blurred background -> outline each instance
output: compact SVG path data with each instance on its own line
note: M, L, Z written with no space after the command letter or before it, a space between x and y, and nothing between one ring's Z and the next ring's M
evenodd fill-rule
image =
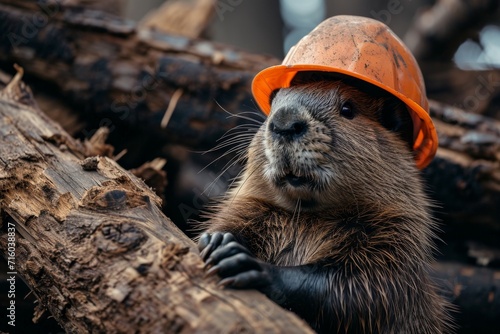
M204 33L205 38L239 47L250 52L265 53L282 58L289 48L325 18L336 15L359 15L376 19L385 23L401 38L408 42L412 39L407 33L413 26L415 17L436 3L432 0L358 0L344 1L322 0L301 1L295 0L234 0L230 1L211 1L217 9L213 18ZM500 20L494 11L483 11L483 18L478 20L471 31L462 31L459 45L451 59L461 68L474 69L481 69L500 65ZM124 6L123 16L138 21L152 9L161 6L163 0L147 0L141 1L127 0ZM468 7L468 1L448 1L449 6L443 5L440 11L470 11L471 19L473 15L473 9ZM452 30L454 23L443 20L442 25L450 24L443 30ZM440 20L444 12L436 14L433 20ZM453 2L466 6L463 10ZM495 1L491 1L491 8L496 6Z
M208 84L193 82L191 91L180 76L163 78L160 85L128 104L130 113L123 118L111 107L130 88L123 81L115 85L107 82L107 70L81 67L70 75L84 79L89 71L91 89L83 85L70 87L55 66L27 60L26 50L12 48L7 39L0 36L0 78L14 74L13 63L21 64L26 70L25 81L31 86L42 109L74 136L83 140L89 139L98 127L109 126L109 141L124 168L139 170L142 164L160 157L159 170L148 180L165 200L164 212L191 237L204 206L218 196L222 195L241 168L241 164L232 164L231 155L214 162L224 151L210 151L227 129L216 129L218 125L227 123L227 114L257 110L249 93L251 79L258 70L279 62L291 46L327 17L344 14L366 16L384 22L408 45L419 62L425 79L434 119L439 125L441 155L422 173L429 185L429 194L440 206L435 213L442 225L439 261L456 264L455 269L461 278L448 283L450 298L465 299L458 315L460 333L500 333L500 299L496 288L500 286L500 122L500 6L498 0L356 0L344 1L322 0L109 0L66 0L57 2L79 13L85 8L111 15L118 21L108 20L111 26L132 27L149 38L161 37L145 46L141 44L128 52L146 53L149 47L188 60L207 54L217 71L206 75L229 79L219 87L207 79ZM34 326L31 321L35 299L19 281L20 294L28 295L19 316L19 333L54 333L62 331L51 317ZM29 10L31 1L0 0L0 11L9 11L9 6ZM463 277L479 277L480 285L461 291ZM72 26L66 35L75 41L88 35ZM163 125L171 100L179 101L176 110ZM49 52L62 52L59 46L44 46L41 58ZM198 115L196 121L185 122L190 113ZM105 52L96 47L95 53L102 57ZM131 34L124 28L115 35ZM107 43L107 38L96 39L96 43ZM0 259L0 277L5 263ZM146 64L139 74L150 71ZM473 160L461 165L464 158ZM5 29L17 29L8 24ZM209 62L203 58L200 66ZM457 160L449 159L451 153Z

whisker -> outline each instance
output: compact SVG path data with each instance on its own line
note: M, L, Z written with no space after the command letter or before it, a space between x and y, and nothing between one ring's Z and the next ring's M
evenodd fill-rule
M247 138L247 136L242 136L237 138L233 138L227 139L227 141L222 142L218 144L212 148L202 151L190 151L190 152L203 155L215 152L229 146L243 144L248 147L250 143L254 136L249 134Z
M239 125L234 128L230 129L223 134L217 141L218 142L222 140L222 142L217 144L216 146L207 150L203 151L193 151L194 153L198 153L203 154L209 152L215 151L216 150L220 147L219 145L226 143L226 141L236 137L243 137L247 136L249 137L253 137L260 127L256 126L247 127L249 125L245 124L243 125ZM244 125L246 128L243 128ZM237 130L239 131L234 131Z
M244 139L253 138L255 135L255 133L241 133L239 134L234 134L234 136L230 137L219 143L213 148L210 150L214 150L221 145L225 145L225 144L237 141L237 139Z
M245 170L245 168L243 168L239 170L236 176L232 178L231 182L228 187L228 189L231 189L236 181L240 180L242 174ZM224 199L227 199L229 192L226 192Z
M221 150L224 148L229 147L225 153L223 154L228 154L228 151L234 151L236 147L237 148L242 147L248 147L250 143L251 139L252 138L240 138L240 139L225 143L223 143L213 148L202 153L201 154L203 155Z
M230 183L228 187L228 189L230 189L232 188L234 183L239 180L240 176L245 170L245 168L242 168L235 177L232 178ZM246 158L244 155L241 162L243 163Z
M236 152L241 149L243 149L249 146L250 142L245 140L246 141L236 141L222 145L221 146L219 149L221 149L225 146L229 146L229 148L221 155L227 155L227 154Z
M218 141L222 140L229 136L237 134L251 133L254 134L257 132L260 127L261 126L245 124L241 124L227 131L218 139L216 140Z
M262 119L262 123L263 122L266 120L267 116L263 113L259 111L245 111L238 114L243 115L253 115L258 117Z
M251 171L247 178L244 180L243 181L241 185L237 191L234 195L231 203L233 203L234 199L235 198L236 198L238 194L242 187L254 173L260 169L265 162L266 161L262 161L261 163L256 166L255 167L253 171Z
M253 111L261 114L264 115L260 109L260 108L257 104L253 98L252 101L253 106L243 105L246 107L252 110L255 110Z
M217 182L222 176L225 172L238 163L243 163L246 159L246 143L242 143L227 151L219 157L215 159L202 169L203 170L215 162L235 152L235 155L223 166L222 170L209 186L206 190L210 187L213 187L212 183Z
M218 101L214 100L214 101L222 110L228 114L229 114L228 118L235 117L247 120L253 122L253 123L262 124L262 122L253 118L247 116L241 115L244 113L232 113L230 112L226 109L221 106Z
M226 149L224 153L211 161L199 171L199 174L214 164L226 158L230 157L223 167L221 171L210 184L206 186L202 194L209 195L217 183L227 171L240 163L244 163L246 159L246 149L266 119L265 115L256 111L248 111L237 113L233 113L222 107L218 101L214 101L224 112L228 114L228 118L232 117L236 117L247 121L232 128L226 131L217 141L218 142L216 146L205 151L197 152L203 154L212 153L219 150ZM231 179L230 188L240 177L245 169L240 169L235 177Z
M246 152L242 150L247 146L246 143L242 143L237 146L236 146L225 152L225 153L214 159L199 171L198 174L205 170L208 167L212 165L216 162L233 153L237 151L241 151L235 156L237 157L240 156ZM234 159L235 157L234 157L230 159L230 161Z
M206 191L209 191L214 187L216 183L228 170L234 166L243 159L241 155L233 157L228 163L227 162L223 169L215 179L206 187L202 193L202 195L206 194L208 197L211 193Z

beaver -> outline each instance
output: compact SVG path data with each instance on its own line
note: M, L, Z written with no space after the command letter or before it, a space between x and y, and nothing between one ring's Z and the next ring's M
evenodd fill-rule
M412 121L405 105L394 96L358 81L331 74L302 72L297 74L289 88L281 88L272 94L270 115L260 127L251 141L246 154L247 160L242 175L226 197L213 207L198 242L209 275L218 275L222 286L240 289L258 289L279 305L294 312L307 321L319 333L439 333L452 331L447 302L438 293L429 275L436 225L430 213L432 205L425 193L411 152L412 136Z

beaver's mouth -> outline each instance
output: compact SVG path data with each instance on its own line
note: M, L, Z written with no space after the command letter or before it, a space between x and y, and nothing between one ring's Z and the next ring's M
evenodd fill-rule
M303 176L299 176L292 173L286 173L281 179L282 186L283 185L288 184L294 187L299 188L297 187L311 186L314 182L314 181L311 177Z

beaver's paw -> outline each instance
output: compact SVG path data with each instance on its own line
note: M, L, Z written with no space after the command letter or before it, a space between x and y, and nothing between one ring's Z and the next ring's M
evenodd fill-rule
M202 249L202 256L206 262L207 276L217 275L222 278L218 285L229 287L245 289L262 287L270 284L269 265L255 258L245 247L238 243L230 233L226 233L222 235L219 232L212 235L203 235L200 239L200 249ZM209 247L209 251L204 251Z
M213 252L218 249L228 244L228 243L236 240L234 236L230 233L215 232L211 234L209 233L203 233L200 237L198 243L198 248L200 252L200 255L205 262L206 262Z

